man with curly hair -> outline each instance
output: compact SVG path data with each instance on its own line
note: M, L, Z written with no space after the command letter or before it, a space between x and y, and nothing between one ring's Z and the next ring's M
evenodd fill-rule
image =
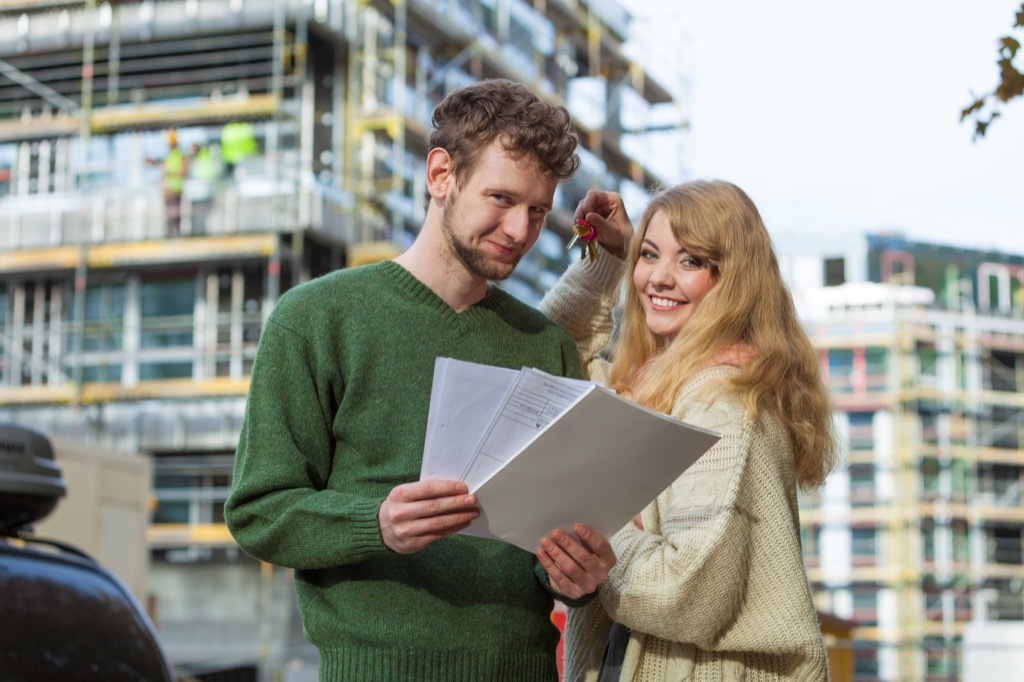
M545 103L521 84L497 78L452 91L435 111L426 168L428 208L420 233L410 248L396 259L336 272L293 288L277 304L261 336L236 460L234 486L224 513L239 546L257 559L294 568L296 591L306 637L320 650L320 680L426 681L557 680L555 649L560 635L549 618L555 597L569 604L584 604L605 579L616 558L605 538L579 523L572 534L556 531L542 541L536 555L502 542L456 534L480 514L474 495L459 481L419 481L434 361L439 356L518 369L528 365L553 374L577 377L582 374L575 344L560 327L491 283L508 277L538 237L558 185L578 169L577 138L566 109Z

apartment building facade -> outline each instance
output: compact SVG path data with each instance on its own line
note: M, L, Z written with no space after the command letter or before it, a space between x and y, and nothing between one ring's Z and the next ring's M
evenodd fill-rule
M1021 496L1024 457L1024 256L913 242L894 235L880 234L835 241L829 246L781 241L783 268L817 347L834 397L838 429L846 444L847 458L819 495L803 497L802 516L805 557L818 607L856 623L852 638L857 680L996 680L1024 665L1020 636L1024 633L1024 503Z

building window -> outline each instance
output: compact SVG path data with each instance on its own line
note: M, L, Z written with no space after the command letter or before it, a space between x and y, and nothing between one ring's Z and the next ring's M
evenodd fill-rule
M805 565L810 566L818 566L820 563L820 551L821 527L816 525L806 525L801 527L801 540Z
M186 525L185 531L198 542L157 551L156 557L171 562L207 561L215 558L214 549L201 541L202 537L207 535L211 526L219 526L224 523L224 504L230 490L233 456L218 454L181 456L165 454L156 456L154 467L154 493L157 500L157 506L153 520L155 525Z
M921 531L922 557L926 565L930 566L934 565L936 558L936 525L933 519L929 518L924 518L921 522Z
M941 492L940 488L941 484L940 480L941 466L937 458L925 456L921 458L920 469L922 499L933 500L939 497Z
M859 528L855 527L851 529L851 551L853 564L857 566L876 565L877 543L877 533L875 528Z
M934 345L918 343L916 353L918 364L918 373L920 377L925 377L930 379L934 379L938 377L938 352Z
M877 623L877 588L873 585L860 584L851 587L851 596L853 609L852 620L856 621L859 625L873 625Z
M962 648L962 642L957 638L944 639L937 637L926 637L922 643L925 651L927 679L958 679L960 659L960 652Z
M964 459L955 458L950 460L950 468L952 488L952 500L956 502L963 502L967 501L971 493L971 465Z
M853 351L848 349L831 349L828 354L828 376L831 390L836 393L850 393L853 389L852 383L853 363Z
M140 344L143 349L190 347L193 341L193 318L195 302L195 279L191 277L176 279L147 280L141 281L140 294L141 328Z
M994 579L987 581L980 591L983 596L985 612L988 620L993 621L1019 621L1024 620L1024 592L1018 579Z
M205 524L224 523L224 504L230 490L233 459L231 455L183 456L163 455L156 458L154 468L154 491L158 503L153 522L160 524Z
M866 388L868 392L877 392L886 390L887 386L888 372L888 349L881 347L867 347L864 352L865 358Z
M943 597L944 591L939 585L935 584L934 579L926 577L923 582L922 593L925 609L925 618L930 621L937 622L943 622Z
M990 563L1016 565L1021 565L1024 561L1022 561L1022 528L1018 525L998 525L985 528L987 543L987 558Z
M849 465L850 499L853 506L864 506L872 504L875 500L875 470L873 464L865 463L858 463Z
M976 482L977 488L977 493L976 497L978 501L1007 506L1017 506L1021 503L1022 467L1012 465L981 462L978 466L978 470Z
M123 323L125 303L125 290L123 282L107 284L94 284L85 289L84 314L83 351L100 351L121 350L123 346Z
M824 261L824 278L825 286L837 286L845 283L845 259L841 258L826 258Z
M924 410L937 410L938 406L921 400L918 408L922 410L920 414L920 437L923 443L930 445L937 445L939 442L938 413Z
M864 642L857 646L854 651L854 659L855 675L857 680L879 680L879 676L880 666L878 658L878 649L877 644L870 642Z
M193 367L192 362L186 361L184 362L143 362L139 364L139 379L145 381L155 381L171 379L188 378L192 377Z
M140 380L158 380L193 377L193 373L196 284L194 276L141 280L140 285L139 302L140 322L138 375Z
M874 412L848 412L849 434L849 450L869 451L873 450L875 445L873 427Z
M976 416L974 422L976 439L971 445L1011 450L1021 449L1024 439L1024 412L1016 405L998 405L993 405Z
M110 364L102 362L92 365L83 365L81 379L83 382L90 383L96 382L105 383L120 383L122 378L122 366L118 363Z
M989 354L988 362L983 363L987 376L987 386L996 391L1015 392L1019 391L1018 376L1024 368L1024 362L1021 355L1011 352L992 350Z
M970 537L967 522L963 519L953 519L952 526L953 562L965 566L970 564Z
M906 286L911 286L915 284L915 262L914 255L906 251L895 249L886 249L881 255L880 259L882 282Z
M69 362L80 366L82 382L120 382L122 378L122 367L124 356L124 324L126 301L126 289L123 280L93 282L84 291L81 346L77 355L70 357Z

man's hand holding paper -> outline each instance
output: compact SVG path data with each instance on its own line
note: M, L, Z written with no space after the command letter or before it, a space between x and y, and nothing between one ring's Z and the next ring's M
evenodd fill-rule
M476 497L468 492L468 487L462 481L425 480L396 486L380 506L378 513L378 519L384 544L393 551L400 554L410 554L441 538L465 529L479 514Z

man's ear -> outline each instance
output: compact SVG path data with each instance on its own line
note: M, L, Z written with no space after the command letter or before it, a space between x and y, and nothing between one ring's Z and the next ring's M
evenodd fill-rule
M455 181L452 160L448 152L441 148L434 148L428 154L426 162L426 180L427 190L432 199L445 200Z

